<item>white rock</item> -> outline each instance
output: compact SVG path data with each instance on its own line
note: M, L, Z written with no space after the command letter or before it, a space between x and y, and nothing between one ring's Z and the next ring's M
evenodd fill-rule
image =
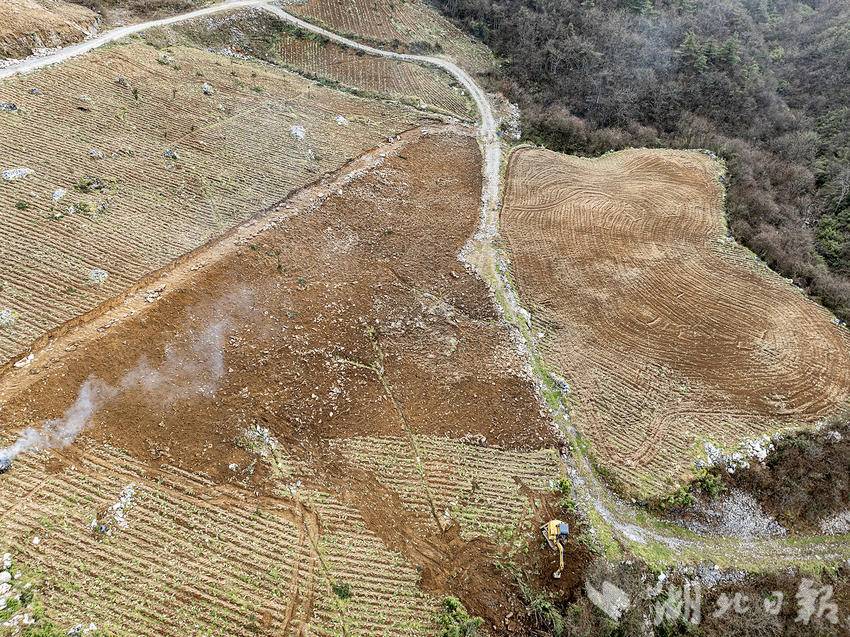
M14 367L20 369L28 366L34 359L34 353L30 353L25 357L19 360L14 363Z
M0 175L4 181L10 182L25 178L33 174L34 170L24 167L21 167L4 170Z
M99 268L95 268L90 271L89 276L89 283L96 286L101 284L105 282L108 277L108 272Z
M0 596L2 596L9 592L12 588L10 583L3 583L1 584L0 585Z
M40 544L41 540L42 539L38 536L34 536L32 540L32 544L35 546L37 546Z
M7 570L3 570L5 571L0 572L0 584L5 584L9 582L11 582L12 578L11 573Z
M306 135L306 130L303 126L299 125L292 125L290 128L290 132L293 137L299 140L303 140Z
M61 188L57 188L52 194L52 201L55 203L59 201L66 193L66 189Z

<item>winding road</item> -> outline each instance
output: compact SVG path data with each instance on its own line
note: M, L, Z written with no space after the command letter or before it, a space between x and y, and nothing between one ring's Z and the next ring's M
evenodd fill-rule
M701 536L650 516L644 511L621 500L602 483L586 458L563 455L572 476L578 503L589 519L591 529L603 543L615 539L638 555L658 566L710 563L730 568L761 571L794 565L836 564L850 559L850 538L846 536L811 536L753 540L727 537ZM527 356L537 358L534 341L524 324L517 294L504 274L507 270L506 258L496 247L501 190L500 175L502 148L492 107L485 93L468 73L451 61L438 57L416 55L383 50L346 38L290 14L268 0L229 0L199 10L108 31L83 42L56 51L46 56L28 58L0 69L0 79L31 72L64 61L125 37L148 29L242 8L258 8L268 11L283 20L339 44L371 55L432 66L452 75L467 91L474 101L479 113L478 136L484 158L480 227L460 255L490 286L506 318L524 338ZM566 411L552 414L560 436L570 438L571 426Z

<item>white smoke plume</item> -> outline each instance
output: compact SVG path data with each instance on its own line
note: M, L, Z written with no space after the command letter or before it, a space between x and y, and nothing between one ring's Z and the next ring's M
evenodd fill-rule
M51 448L60 448L68 446L88 423L95 412L106 402L118 393L117 389L96 378L89 378L83 384L74 403L65 412L61 418L46 421L40 429L26 428L12 445L0 450L0 462L10 463L20 453Z
M113 386L96 377L89 377L81 386L75 401L65 412L61 418L45 421L41 428L26 428L13 444L0 450L0 472L8 469L15 458L22 453L67 447L86 428L100 408L123 393L134 389L142 391L158 404L165 405L196 395L210 396L214 394L225 371L224 354L225 337L232 324L230 316L216 320L190 339L188 345L170 343L166 345L164 361L157 366L152 366L144 356ZM227 298L241 308L250 305L244 292Z

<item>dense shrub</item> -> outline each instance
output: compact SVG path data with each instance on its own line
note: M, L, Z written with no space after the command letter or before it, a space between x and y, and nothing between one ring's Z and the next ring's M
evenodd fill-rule
M560 151L593 155L630 146L706 147L728 160L728 211L730 231L774 267L806 289L843 318L850 318L850 84L850 4L842 0L639 0L435 0L445 12L483 40L504 59L504 73L492 83L523 107L527 137Z

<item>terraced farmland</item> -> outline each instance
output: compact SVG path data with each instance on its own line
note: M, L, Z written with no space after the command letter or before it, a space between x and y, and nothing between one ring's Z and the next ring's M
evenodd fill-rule
M307 634L433 635L439 598L451 593L492 624L520 602L508 576L491 564L500 532L517 538L535 524L531 495L550 489L561 470L554 437L537 405L532 384L483 283L460 266L456 255L477 224L481 182L479 146L470 130L458 125L420 128L381 148L381 162L320 198L308 196L306 207L284 204L287 215L219 259L209 250L189 259L191 278L169 284L163 296L129 318L108 323L90 339L73 331L53 344L58 357L2 376L3 439L10 442L22 428L66 413L91 375L101 379L90 399L90 425L64 452L20 457L0 479L0 531L20 564L41 573L40 591L48 616L63 628L92 621L116 634L200 635ZM114 507L130 484L133 504L116 516ZM213 341L198 339L211 326L220 326ZM104 519L112 526L106 536L98 529Z
M373 2L369 0L308 0L304 3L290 5L286 8L293 13L339 33L381 43L399 43L409 48L422 49L445 53L471 72L483 72L493 67L493 57L487 48L458 29L445 18L421 0L410 0L402 2Z
M324 81L342 84L344 89L352 89L387 98L404 101L416 106L433 108L464 118L473 118L472 102L452 77L431 67L365 54L333 43L319 36L303 31L262 9L251 8L197 19L169 27L152 30L145 36L154 44L189 42L196 46L256 57Z
M726 236L718 163L698 152L633 150L587 160L540 150L522 150L511 156L502 225L521 298L530 310L545 360L571 384L576 426L589 441L599 464L631 494L656 495L674 487L688 471L706 439L729 446L778 428L809 425L839 410L850 396L850 345L846 330L834 324L829 314Z
M0 238L0 250L5 261L0 304L14 320L0 328L0 362L25 352L42 335L128 289L146 276L266 208L387 137L423 122L421 114L411 109L354 97L319 85L287 72L186 47L174 47L164 52L136 41L113 46L32 75L7 79L0 88L0 99L16 104L18 111L0 113L0 155L8 180L0 181L0 205L7 231Z
M397 99L407 100L414 104L435 107L443 111L465 118L471 117L471 103L460 88L450 78L435 71L412 63L404 63L366 55L359 55L351 50L317 40L286 36L280 39L279 58L281 62L311 74L366 91L387 95Z
M4 0L0 5L0 58L18 58L28 56L40 49L57 47L76 42L97 30L98 16L88 8L61 0Z

